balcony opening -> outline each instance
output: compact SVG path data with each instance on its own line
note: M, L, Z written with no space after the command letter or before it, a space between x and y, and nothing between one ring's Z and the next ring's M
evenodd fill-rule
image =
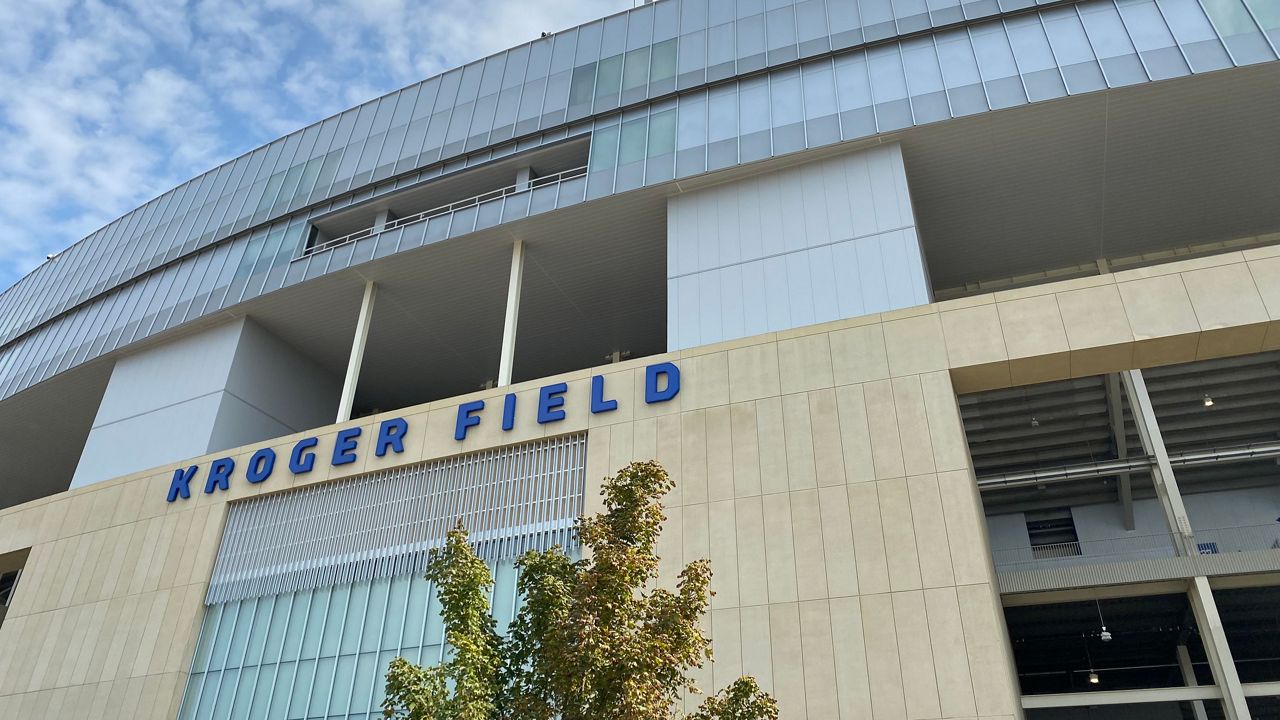
M1025 520L1033 558L1038 559L1077 556L1081 554L1078 537L1070 508L1056 508L1051 510L1033 511L1026 513Z
M6 615L15 598L24 567L30 552L30 548L4 554L0 554L0 626L3 626Z

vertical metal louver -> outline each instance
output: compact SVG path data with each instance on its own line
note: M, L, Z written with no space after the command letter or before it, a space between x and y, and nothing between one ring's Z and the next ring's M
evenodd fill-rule
M583 508L586 438L583 433L428 462L232 504L205 603L212 604L423 571L431 549L439 547L448 531L460 520L465 526L480 557L490 563L560 544L567 547L574 541L573 526Z

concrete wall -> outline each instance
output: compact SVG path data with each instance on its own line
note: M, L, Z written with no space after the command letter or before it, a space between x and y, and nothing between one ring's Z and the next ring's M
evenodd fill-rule
M781 700L783 718L1008 718L1022 717L983 518L954 397L957 387L1007 386L1014 374L1081 375L1125 369L1152 352L1229 355L1280 347L1280 253L1248 252L1161 266L1162 277L1177 277L1179 293L1148 292L1137 306L1118 299L1148 275L1124 274L978 297L635 360L514 386L522 396L515 430L503 434L493 414L460 443L451 439L459 401L483 397L500 410L500 389L396 411L411 423L404 455L360 453L358 461L338 468L322 465L300 479L280 474L257 486L236 478L228 491L166 504L172 465L143 471L0 511L0 553L31 547L25 574L0 635L0 717L172 718L177 711L200 624L203 598L229 500L588 427L588 498L595 500L599 477L631 459L657 457L677 479L662 547L662 577L668 582L687 559L710 557L718 593L707 621L717 659L699 678L711 690L743 672L755 674ZM684 373L684 389L670 402L647 406L641 398L644 365L659 359L676 361ZM569 384L567 420L549 426L532 422L538 386L561 379ZM585 410L592 371L610 375L609 388L636 387L614 413L591 416ZM361 426L367 438L386 414L309 431L320 438L317 456L327 456L341 427ZM257 445L231 451L241 467ZM297 435L274 441L278 451L290 448ZM207 468L213 455L191 460Z
M336 410L339 382L251 320L243 318L117 360L70 486L76 488L168 462L285 434L328 422Z
M674 196L668 207L668 348L673 350L928 303L929 292L899 145L892 144Z

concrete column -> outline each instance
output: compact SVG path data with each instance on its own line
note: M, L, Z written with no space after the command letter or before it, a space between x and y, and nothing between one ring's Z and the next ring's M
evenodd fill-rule
M363 296L347 370L344 380L338 413L335 422L341 423L350 419L357 384L370 325L376 287L372 281L367 281Z
M517 192L528 189L530 183L533 178L532 171L528 165L517 169L516 174L516 181L515 183Z
M1190 580L1189 597L1198 628L1215 681L1222 694L1222 707L1227 720L1252 720L1233 658L1207 577L1199 576Z
M396 219L396 217L389 209L385 209L378 212L375 218L373 229L375 234L383 231L388 223Z
M1154 488L1165 514L1168 526L1173 534L1179 554L1189 556L1197 554L1197 548L1191 526L1169 459L1167 452L1141 371L1136 369L1120 373L1144 450L1155 458L1155 463L1151 468Z
M513 248L504 322L498 382L498 386L511 385L522 280L524 253L523 240L515 240Z
M1197 687L1198 684L1186 645L1180 644L1176 649L1178 664L1186 687ZM1191 703L1195 720L1208 720L1203 701L1191 701Z

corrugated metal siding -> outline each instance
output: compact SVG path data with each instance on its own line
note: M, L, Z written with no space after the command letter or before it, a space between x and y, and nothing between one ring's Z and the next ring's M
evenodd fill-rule
M418 464L236 503L230 509L206 601L209 605L236 600L424 571L429 552L440 545L448 531L459 521L468 529L479 556L491 564L529 551L574 543L573 527L584 506L586 435L576 434Z

